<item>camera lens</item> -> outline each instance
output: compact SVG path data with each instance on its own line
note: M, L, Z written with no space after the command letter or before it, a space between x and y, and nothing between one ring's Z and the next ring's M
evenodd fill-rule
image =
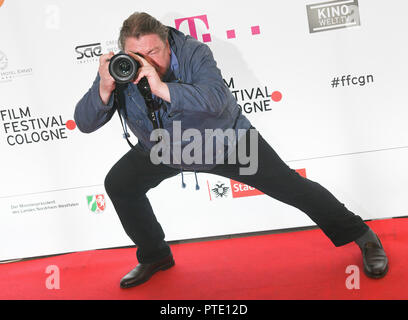
M111 58L109 65L109 71L111 75L117 83L128 83L132 81L135 77L139 66L138 62L128 55L124 53L119 53Z
M113 62L113 71L118 77L119 78L125 78L129 76L131 74L132 70L132 65L129 60L129 59L122 57L117 60Z
M120 72L123 76L127 76L130 72L131 71L131 67L130 63L126 60L123 60L118 62L118 68Z

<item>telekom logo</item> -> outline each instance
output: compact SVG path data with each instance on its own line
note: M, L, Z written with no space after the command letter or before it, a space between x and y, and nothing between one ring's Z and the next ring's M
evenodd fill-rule
M190 35L196 39L198 40L198 37L196 24L196 20L200 20L205 26L208 31L209 29L209 25L207 15L198 15L200 16L195 16L191 17L175 19L175 26L177 30L180 30L180 27L183 22L187 21L189 29ZM236 34L235 29L229 29L231 30L226 30L226 35L227 39L232 39L236 38ZM261 26L257 25L255 26L251 26L251 31L252 35L256 35L260 34L260 27ZM203 42L210 42L212 41L210 33L204 33L203 35L202 33L202 38Z
M176 19L175 22L175 26L178 31L180 27L180 26L183 22L187 20L188 22L189 29L190 33L191 36L198 40L197 31L195 23L196 18L197 19L203 21L208 31L209 27L208 20L206 15L203 15L199 16ZM203 42L207 42L211 41L211 35L207 33L208 34L203 34Z

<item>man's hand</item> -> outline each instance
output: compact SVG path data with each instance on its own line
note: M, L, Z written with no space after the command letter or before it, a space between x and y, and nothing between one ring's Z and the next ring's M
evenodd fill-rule
M144 77L146 77L149 83L152 94L159 97L168 102L171 102L169 89L166 83L162 81L157 71L147 60L132 52L128 52L129 55L139 62L140 66L134 82L132 83L136 84Z
M101 56L100 57L99 74L100 78L99 91L100 97L102 101L105 105L109 102L109 99L112 93L116 86L115 80L113 78L110 74L109 71L109 64L110 60L114 55L113 51L108 53Z

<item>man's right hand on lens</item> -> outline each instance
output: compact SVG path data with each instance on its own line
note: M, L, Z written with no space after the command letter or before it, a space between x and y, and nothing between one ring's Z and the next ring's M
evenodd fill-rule
M116 84L114 78L110 75L109 70L109 66L110 60L114 55L113 51L108 53L109 54L105 54L101 56L100 55L99 66L99 70L98 70L100 78L99 90L100 98L106 106L109 101L110 97L116 86Z

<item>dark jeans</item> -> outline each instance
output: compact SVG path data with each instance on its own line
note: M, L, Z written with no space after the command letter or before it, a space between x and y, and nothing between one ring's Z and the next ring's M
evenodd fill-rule
M295 207L306 213L329 238L335 246L341 246L355 240L367 231L368 227L361 218L350 211L327 190L319 184L303 177L285 164L258 132L258 171L253 175L239 175L240 164L221 164L209 171L202 171L223 176L247 184L278 200ZM165 235L153 212L152 208L146 194L148 190L155 187L165 179L177 175L180 171L162 164L156 165L151 163L149 155L137 150L130 149L112 168L107 175L105 181L105 188L114 206L126 233L137 246L137 259L143 263L150 263L158 260L170 254L170 249L164 239ZM249 133L246 137L249 146Z

